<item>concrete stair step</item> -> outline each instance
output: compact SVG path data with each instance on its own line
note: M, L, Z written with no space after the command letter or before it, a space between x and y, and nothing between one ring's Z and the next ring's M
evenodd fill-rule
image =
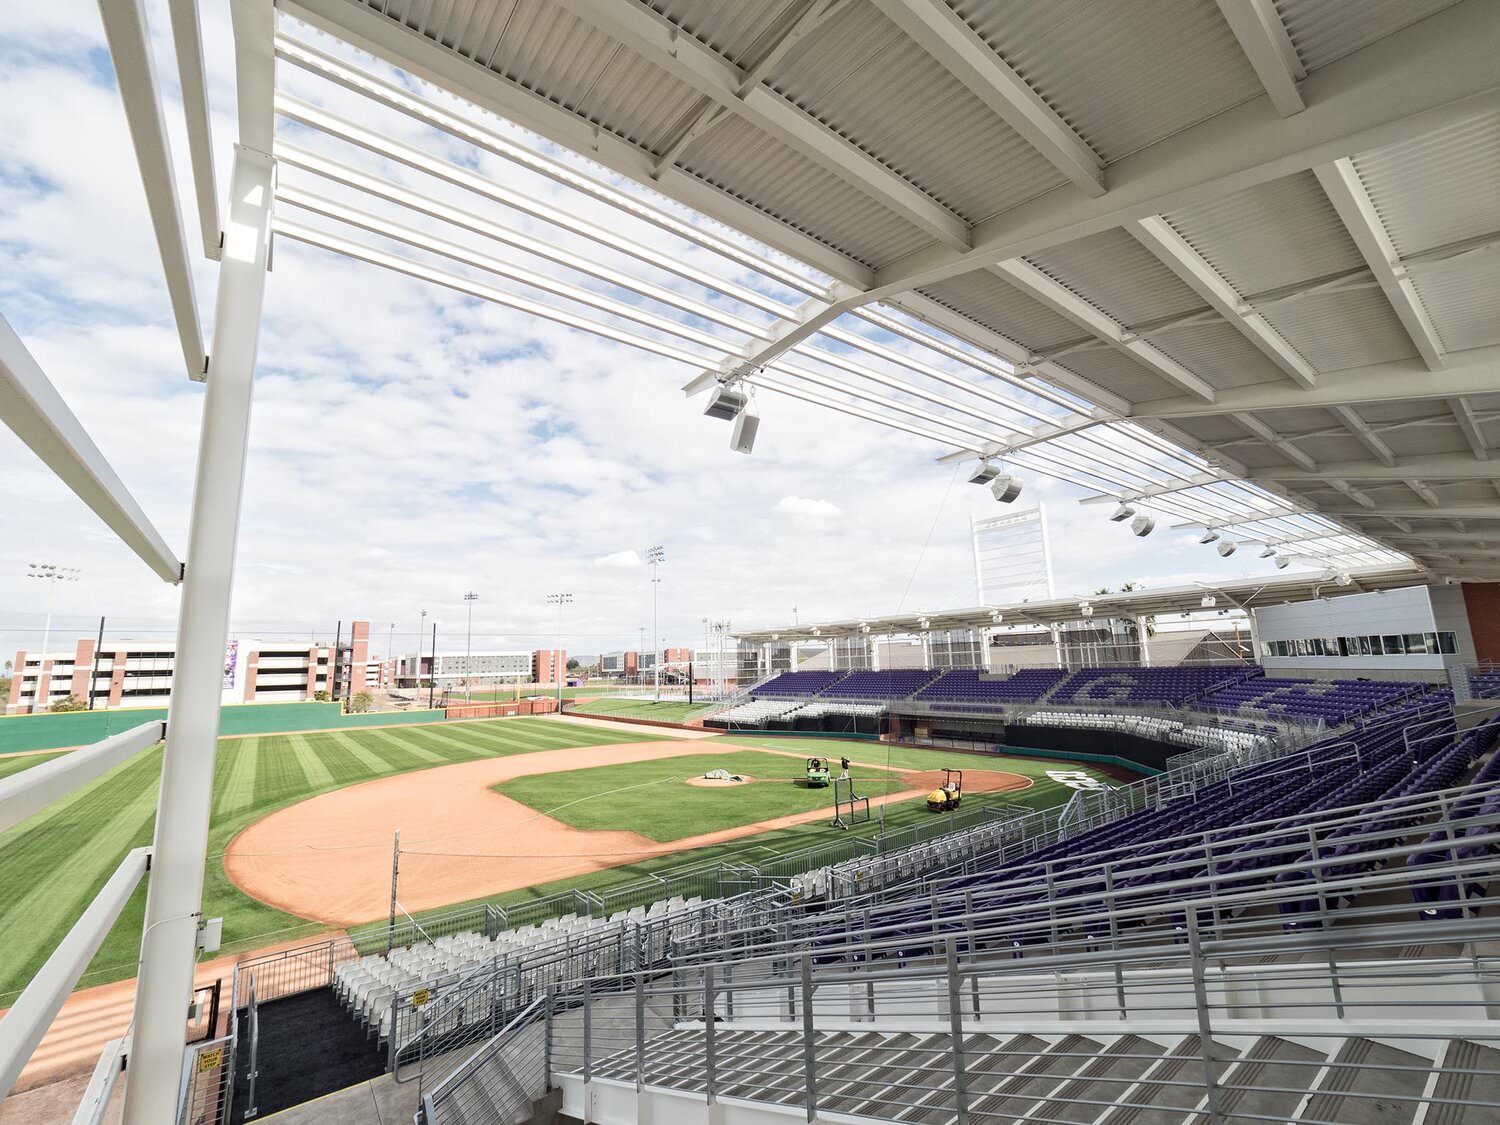
M1090 1125L1154 1064L1163 1057L1163 1047L1135 1036L1126 1035L1114 1040L1068 1079L1062 1082L1027 1112L1022 1120L1028 1125Z
M1440 1058L1441 1070L1430 1084L1430 1097L1448 1102L1477 1102L1500 1103L1500 1050L1467 1040L1453 1040L1448 1043ZM1422 1125L1491 1125L1500 1120L1500 1109L1479 1105L1431 1104ZM1453 1071L1482 1071L1482 1074L1453 1073Z
M997 1123L1019 1121L1041 1097L1056 1087L1060 1081L1070 1077L1104 1048L1097 1040L1075 1035L1066 1035L1020 1065L1007 1068L1012 1072L984 1096L970 1099L970 1114L982 1114Z
M1200 1042L1196 1035L1183 1038L1144 1073L1135 1085L1128 1088L1117 1100L1125 1104L1107 1108L1095 1121L1099 1125L1181 1125L1187 1111L1195 1109L1202 1098L1204 1089L1204 1066L1199 1056ZM1211 1069L1216 1078L1221 1077L1238 1053L1223 1043L1214 1042Z
M838 1091L825 1094L820 1085L818 1102L821 1110L887 1118L916 1102L947 1069L948 1036L926 1034L899 1048L886 1051L878 1061L873 1061L858 1078L842 1085Z
M1312 1087L1328 1058L1325 1053L1273 1036L1265 1036L1258 1039L1226 1068L1220 1080L1218 1103L1222 1114L1247 1115L1257 1119L1264 1117L1290 1118L1307 1090ZM1206 1095L1200 1101L1198 1108L1205 1111L1210 1103ZM1184 1120L1184 1125L1198 1122L1199 1116L1195 1113Z
M1297 1108L1294 1116L1314 1120L1359 1120L1375 1125L1394 1125L1411 1121L1414 1111L1411 1099L1422 1095L1430 1072L1430 1060L1367 1039L1355 1038L1346 1041L1335 1051L1329 1067L1319 1074L1312 1088Z

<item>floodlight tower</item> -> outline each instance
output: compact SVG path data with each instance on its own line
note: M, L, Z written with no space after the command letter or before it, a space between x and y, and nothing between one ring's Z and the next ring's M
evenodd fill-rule
M479 595L472 591L464 595L467 611L466 650L465 675L465 703L471 702L472 660L472 605L479 600Z
M58 582L77 582L80 569L59 566L55 564L34 564L28 564L27 575L30 578L46 580L48 584L48 597L43 639L40 658L45 662L47 650L50 644L50 634L55 588ZM16 674L24 679L24 669L19 669ZM41 665L39 662L38 685L40 687L40 673ZM38 700L45 709L46 700Z
M558 621L557 644L553 659L555 677L557 681L557 694L558 712L561 713L563 705L563 684L564 676L559 673L558 667L562 651L564 607L573 602L573 594L569 592L559 592L546 595L546 601L550 604L555 604L558 608Z
M653 700L660 702L660 639L658 621L659 566L664 560L664 548L659 545L647 548L646 559L652 570L653 610L653 619L652 634L654 651L653 656Z
M425 627L426 609L421 609L419 617L419 626L415 652L414 687L420 691L420 659ZM435 641L432 672L435 682Z

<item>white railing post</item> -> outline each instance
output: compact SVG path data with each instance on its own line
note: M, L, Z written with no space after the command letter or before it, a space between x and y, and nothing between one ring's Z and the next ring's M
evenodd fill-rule
M219 279L210 373L205 400L177 643L176 680L171 701L135 1004L136 1024L125 1103L125 1125L158 1125L175 1119L177 1084L184 1048L185 1009L191 994L220 713L222 673L247 444L251 399L266 273L275 168L270 155L241 147L237 149L231 178L228 222Z

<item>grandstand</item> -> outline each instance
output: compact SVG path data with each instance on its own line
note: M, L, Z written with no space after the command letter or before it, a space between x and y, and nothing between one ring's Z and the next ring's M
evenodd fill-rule
M890 1120L936 1125L1478 1125L1500 1120L1500 717L1500 504L1493 455L1499 445L1500 5L1488 0L1154 0L1136 3L909 0L231 0L227 27L191 1L99 0L103 37L85 46L91 97L118 93L137 167L127 175L70 135L52 140L111 194L139 175L164 287L140 286L141 370L170 366L205 391L187 541L169 546L38 361L56 357L54 262L8 272L11 323L0 318L0 419L158 579L182 587L169 712L0 779L0 828L119 820L142 830L0 1019L0 1097L15 1081L117 922L141 933L128 1019L57 1120L167 1125L411 1120L419 1125ZM731 450L747 454L789 401L833 425L882 427L912 475L961 473L1003 505L1040 477L1081 495L1095 568L1117 568L1113 543L1202 544L1196 583L912 612L736 631L735 693L705 723L774 743L934 748L964 764L1033 754L1078 788L1055 808L997 801L867 834L799 823L829 840L782 852L751 839L733 858L629 878L406 916L393 885L389 918L235 960L225 1006L199 1004L193 973L222 937L205 910L204 879L228 878L210 847L227 631L267 286L316 299L330 254L554 326L637 350L732 428ZM1188 665L1164 660L1168 619L1234 609L1235 639L1188 645L1232 657ZM49 17L31 49L49 76L10 99L21 109L49 96L54 55L83 22ZM157 801L105 808L106 774L151 768ZM21 161L6 193L49 195L49 175ZM923 666L880 668L881 639L899 637ZM402 337L444 318L414 297ZM77 215L80 243L106 237ZM915 532L893 515L892 544Z

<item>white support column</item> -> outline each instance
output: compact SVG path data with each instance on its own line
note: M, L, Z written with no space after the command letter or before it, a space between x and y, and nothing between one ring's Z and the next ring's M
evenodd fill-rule
M1151 667L1146 618L1138 615L1135 619L1141 663L1143 667Z
M1052 635L1056 663L1057 667L1062 668L1066 667L1063 655L1060 626L1056 624L1051 624L1049 628Z
M932 656L930 632L924 629L921 634L921 640L923 664L924 668L932 668Z
M1252 662L1259 663L1261 656L1259 642L1257 614L1255 608L1247 609L1247 616L1250 636L1251 658Z
M157 1125L175 1120L184 1046L185 1014L191 996L220 712L221 679L245 464L252 389L267 265L274 186L274 164L269 154L238 147L231 176L229 208L218 285L212 355L198 455L188 555L177 637L176 677L170 707L138 981L124 1120L127 1125Z

